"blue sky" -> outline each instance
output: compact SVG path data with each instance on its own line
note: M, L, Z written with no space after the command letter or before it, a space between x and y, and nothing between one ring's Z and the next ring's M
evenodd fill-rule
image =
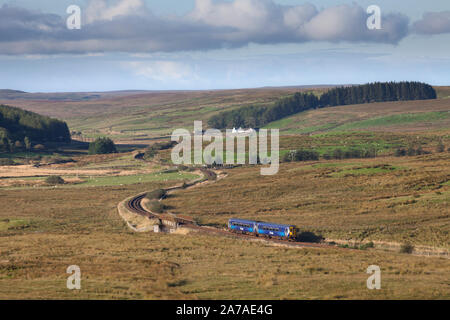
M153 90L238 88L297 85L358 83L393 80L416 80L438 85L450 85L450 2L446 0L402 0L354 1L324 0L311 2L296 0L235 0L223 2L208 0L159 1L133 0L20 0L10 1L0 0L0 21L0 87L35 92L78 91L100 91L134 89ZM382 30L372 33L365 28L366 8L374 3L382 9ZM66 9L72 3L82 8L82 30L69 30L65 29Z

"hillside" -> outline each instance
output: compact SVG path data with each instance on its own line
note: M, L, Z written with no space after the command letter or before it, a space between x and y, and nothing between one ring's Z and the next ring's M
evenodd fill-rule
M27 149L31 146L30 143L59 142L66 142L70 141L70 134L66 123L49 117L42 116L32 112L27 111L17 108L4 105L0 105L0 145L4 151L11 151L11 145L15 144L16 146L27 145Z
M25 99L5 100L0 97L0 103L9 104L44 115L65 120L72 131L81 132L83 137L95 137L106 135L118 141L145 141L157 137L170 135L174 128L192 128L194 120L202 120L205 125L212 116L226 110L232 110L251 105L265 106L270 105L281 98L290 96L297 92L311 91L319 95L332 87L288 87L230 90L190 91L121 92L111 96L106 93L98 98L89 100L67 100L68 96L61 94L46 94L49 96L60 95L66 100L31 100ZM297 134L330 131L342 125L373 118L400 114L449 111L450 100L446 99L450 94L450 87L435 87L439 100L401 102L391 102L371 104L353 105L306 111L267 125L268 128L280 128L283 134ZM426 123L416 127L417 119L400 120L403 129L414 131L423 129L428 130L445 126L445 122L440 121L435 115L425 115L431 117L432 126ZM380 125L381 119L376 126L370 126L370 130L396 130L394 126ZM368 123L358 124L358 130L365 130L369 128ZM94 93L84 93L84 95L94 95ZM397 119L387 119L398 123ZM357 128L346 128L353 131Z
M297 87L273 88L228 90L194 91L168 91L145 93L137 93L125 96L111 97L88 101L82 101L18 100L10 101L0 100L0 103L11 103L18 107L45 115L65 120L73 131L81 131L83 136L92 137L107 135L117 140L132 140L149 138L171 134L174 128L193 127L193 120L203 120L205 124L211 116L225 109L237 108L251 104L265 105L270 104L282 97L288 96L303 89Z
M450 129L450 100L442 99L436 99L438 100L387 102L342 106L318 109L306 111L268 124L265 128L280 128L282 134L305 134L320 133L338 131L374 131L407 132L446 130Z

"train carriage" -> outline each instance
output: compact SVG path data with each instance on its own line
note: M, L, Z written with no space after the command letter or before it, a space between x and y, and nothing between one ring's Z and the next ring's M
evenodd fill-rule
M235 232L246 233L255 233L256 231L256 222L254 221L245 220L237 219L230 219L228 223L228 227L231 231Z
M272 223L258 222L257 225L257 233L260 235L271 237L275 237L291 239L295 238L296 234L295 233L295 226L291 225L277 224Z
M256 236L272 237L284 239L295 240L296 236L296 227L292 225L276 224L272 223L252 221L248 220L236 219L230 219L228 223L228 229L233 232L252 234Z

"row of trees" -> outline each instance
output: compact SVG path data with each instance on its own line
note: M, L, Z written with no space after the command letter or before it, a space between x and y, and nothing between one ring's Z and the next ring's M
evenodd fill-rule
M334 159L339 159L362 158L373 158L377 157L377 151L375 148L363 149L357 148L353 148L345 149L337 148L327 152L322 155L322 158L327 160ZM292 150L285 154L282 159L283 162L306 161L310 161L319 160L320 156L318 151L313 150L301 149L299 150Z
M312 93L297 93L290 97L280 99L271 106L248 106L214 115L208 121L208 125L213 128L221 129L235 127L247 127L256 128L261 127L269 123L306 110L331 106L389 101L414 100L436 99L436 92L433 87L427 84L418 82L384 82L386 83L377 82L368 84L356 86L334 88L321 95L320 99Z
M0 151L8 153L11 152L30 150L32 149L32 147L31 140L27 137L25 137L23 141L18 140L14 141L8 138L6 137L8 136L4 136L0 138Z
M55 119L39 115L35 113L27 111L17 108L4 105L0 105L0 149L7 150L11 150L11 146L19 148L23 148L19 144L28 149L31 148L31 142L35 143L54 142L70 142L71 138L67 124L65 122Z
M271 122L309 109L318 107L319 103L319 99L312 93L296 93L293 96L281 99L271 106L266 106L262 107L252 106L243 107L235 110L227 111L211 117L208 121L208 125L213 128L221 129L235 127L242 127L259 128Z
M433 87L427 84L418 82L383 82L385 83L377 82L358 86L342 87L332 89L325 93L320 98L320 107L333 106L368 103L378 102L397 101L417 100L436 99L437 95Z

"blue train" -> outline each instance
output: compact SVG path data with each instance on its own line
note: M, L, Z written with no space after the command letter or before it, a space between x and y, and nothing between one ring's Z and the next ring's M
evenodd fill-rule
M238 219L229 219L228 225L228 229L233 232L239 233L250 234L257 236L280 238L281 239L296 240L296 227L293 225L289 225L269 223L263 222L246 220Z

